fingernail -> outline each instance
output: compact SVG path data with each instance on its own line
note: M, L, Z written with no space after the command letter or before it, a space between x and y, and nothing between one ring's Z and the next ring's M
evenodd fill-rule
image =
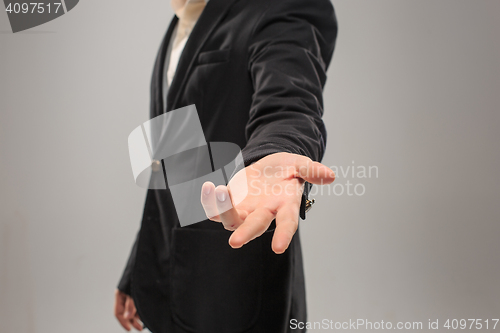
M129 312L125 312L124 315L125 318L128 318L130 313Z
M332 178L335 178L336 177L334 172L333 171L330 173L330 177Z
M210 186L204 186L203 189L203 191L205 195L209 195L211 191L211 190Z
M220 191L217 193L217 197L219 201L224 202L226 199L226 193L224 191Z

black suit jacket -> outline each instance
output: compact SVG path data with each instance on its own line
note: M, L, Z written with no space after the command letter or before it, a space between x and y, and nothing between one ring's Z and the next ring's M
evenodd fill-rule
M325 149L326 133L322 119L323 109L322 93L337 34L337 26L333 7L329 0L210 0L188 39L167 97L167 111L193 104L196 105L207 142L231 142L241 146L246 166L271 153L286 152L304 155L320 162ZM169 189L163 190L148 190L141 227L126 268L118 287L133 297L140 316L146 326L154 333L188 332L217 333L260 332L289 332L289 319L306 320L304 277L300 242L298 232L284 255L275 255L271 249L273 228L240 249L234 250L228 244L230 233L218 223L207 221L180 228ZM166 50L177 20L174 16L161 46L154 69L151 87L151 119L163 113L162 78Z

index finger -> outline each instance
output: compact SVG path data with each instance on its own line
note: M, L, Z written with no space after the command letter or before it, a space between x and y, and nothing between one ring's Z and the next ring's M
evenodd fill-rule
M268 209L264 208L259 208L254 211L248 215L243 224L234 231L229 240L229 244L234 248L239 248L250 241L258 237L264 233L268 228L274 218L274 213Z

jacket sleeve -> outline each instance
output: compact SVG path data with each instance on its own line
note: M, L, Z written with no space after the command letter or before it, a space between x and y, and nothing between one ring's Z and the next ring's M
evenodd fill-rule
M140 234L138 234L135 241L133 246L123 273L118 285L117 288L121 291L128 295L131 295L131 278L133 267L134 267L137 250L137 246L139 235Z
M247 144L243 150L245 165L249 165L267 155L280 152L287 152L306 156L320 162L324 154L326 142L326 129L322 120L323 110L322 92L326 81L326 72L332 57L337 34L337 23L333 7L329 0L288 0L286 1L270 1L268 7L255 25L248 47L248 68L253 84L254 94L246 128ZM305 186L306 197L309 186Z
M253 82L254 94L246 130L248 143L242 152L247 165L267 155L278 152L286 152L304 155L319 162L323 156L326 140L326 130L322 120L323 108L322 92L326 79L326 72L332 56L337 33L337 25L333 7L329 0L289 0L285 1L272 1L255 26L249 44L249 56L248 67Z
M128 260L117 287L118 289L128 295L131 295L132 282L132 275L136 261L140 232L139 230L135 242L133 246ZM149 189L147 192L141 224L141 231L145 221L158 220L159 215L159 211L154 190Z

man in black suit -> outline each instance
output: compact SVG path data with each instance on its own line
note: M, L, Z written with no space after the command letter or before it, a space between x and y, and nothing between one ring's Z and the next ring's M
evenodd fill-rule
M247 174L257 192L251 192L243 202L231 208L231 185L216 188L210 183L204 184L201 199L210 220L180 228L170 190L148 190L141 228L116 293L115 314L126 330L142 328L141 322L154 333L187 332L215 333L260 332L291 332L290 320L306 321L304 277L299 235L297 231L299 215L305 219L304 206L310 183L325 184L334 181L334 172L319 163L325 151L326 131L322 120L323 108L322 93L337 34L337 26L333 8L329 0L211 0L205 5L192 7L199 17L186 38L183 28L191 26L174 17L161 46L154 69L151 87L151 118L187 105L195 104L207 142L231 142L241 146ZM274 185L286 190L279 193L265 191ZM182 51L177 63L175 55L181 45Z

